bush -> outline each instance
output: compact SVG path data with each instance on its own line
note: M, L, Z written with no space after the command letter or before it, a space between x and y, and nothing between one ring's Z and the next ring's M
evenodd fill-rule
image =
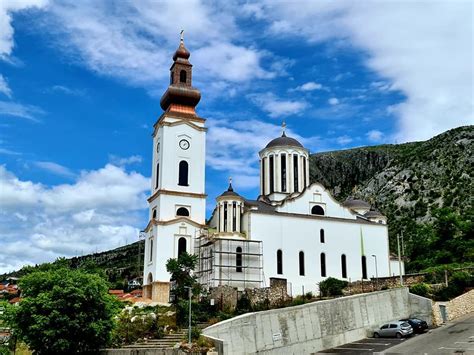
M342 291L348 284L348 282L346 281L339 280L335 278L330 277L325 280L319 283L319 291L320 289L321 296L334 296L343 295Z
M427 284L423 283L418 283L409 287L409 289L410 293L418 295L423 297L427 297L430 292L430 288Z
M46 271L33 272L23 277L20 281L20 286L23 298L17 307L11 308L7 317L10 324L20 339L24 341L35 354L92 353L109 344L111 339L111 331L114 325L113 317L119 310L119 303L114 297L108 294L108 284L104 279L97 275L78 270L71 270L64 268Z
M252 306L249 298L247 294L245 292L238 300L236 306L236 311L235 309L236 314L240 315L241 314L247 313L252 311Z

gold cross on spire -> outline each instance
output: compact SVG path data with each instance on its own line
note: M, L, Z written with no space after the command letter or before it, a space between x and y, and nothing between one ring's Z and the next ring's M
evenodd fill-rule
M180 33L180 41L183 42L184 42L184 30L182 29Z
M232 177L229 177L229 184L232 184Z
M284 120L282 123L282 136L286 135L286 124Z

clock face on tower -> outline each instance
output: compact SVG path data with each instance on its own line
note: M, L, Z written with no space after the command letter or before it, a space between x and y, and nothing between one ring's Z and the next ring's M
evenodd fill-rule
M179 145L181 149L186 150L190 147L190 143L185 139L181 139L183 140L180 140Z

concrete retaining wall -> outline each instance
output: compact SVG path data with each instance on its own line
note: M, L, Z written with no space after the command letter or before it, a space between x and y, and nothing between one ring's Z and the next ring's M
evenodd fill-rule
M395 289L339 298L334 300L320 301L299 306L247 314L218 323L203 330L203 334L212 338L218 339L224 354L244 354L261 353L284 354L303 354L315 352L361 339L367 336L368 330L373 329L388 321L410 316L413 311L419 314L431 314L431 303L415 298L411 298L407 288Z

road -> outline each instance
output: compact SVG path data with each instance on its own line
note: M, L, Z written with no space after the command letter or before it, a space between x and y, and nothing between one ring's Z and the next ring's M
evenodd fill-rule
M465 355L474 354L474 313L471 314L433 330L427 333L415 335L407 339L385 338L368 338L352 343L342 345L332 349L328 349L320 352L320 354L345 353L348 354L384 354L388 355L403 354L441 355L448 354Z
M382 353L385 354L424 354L428 355L437 354L474 354L474 312L470 314L431 331L424 335L415 337L407 340L401 344L393 347Z

